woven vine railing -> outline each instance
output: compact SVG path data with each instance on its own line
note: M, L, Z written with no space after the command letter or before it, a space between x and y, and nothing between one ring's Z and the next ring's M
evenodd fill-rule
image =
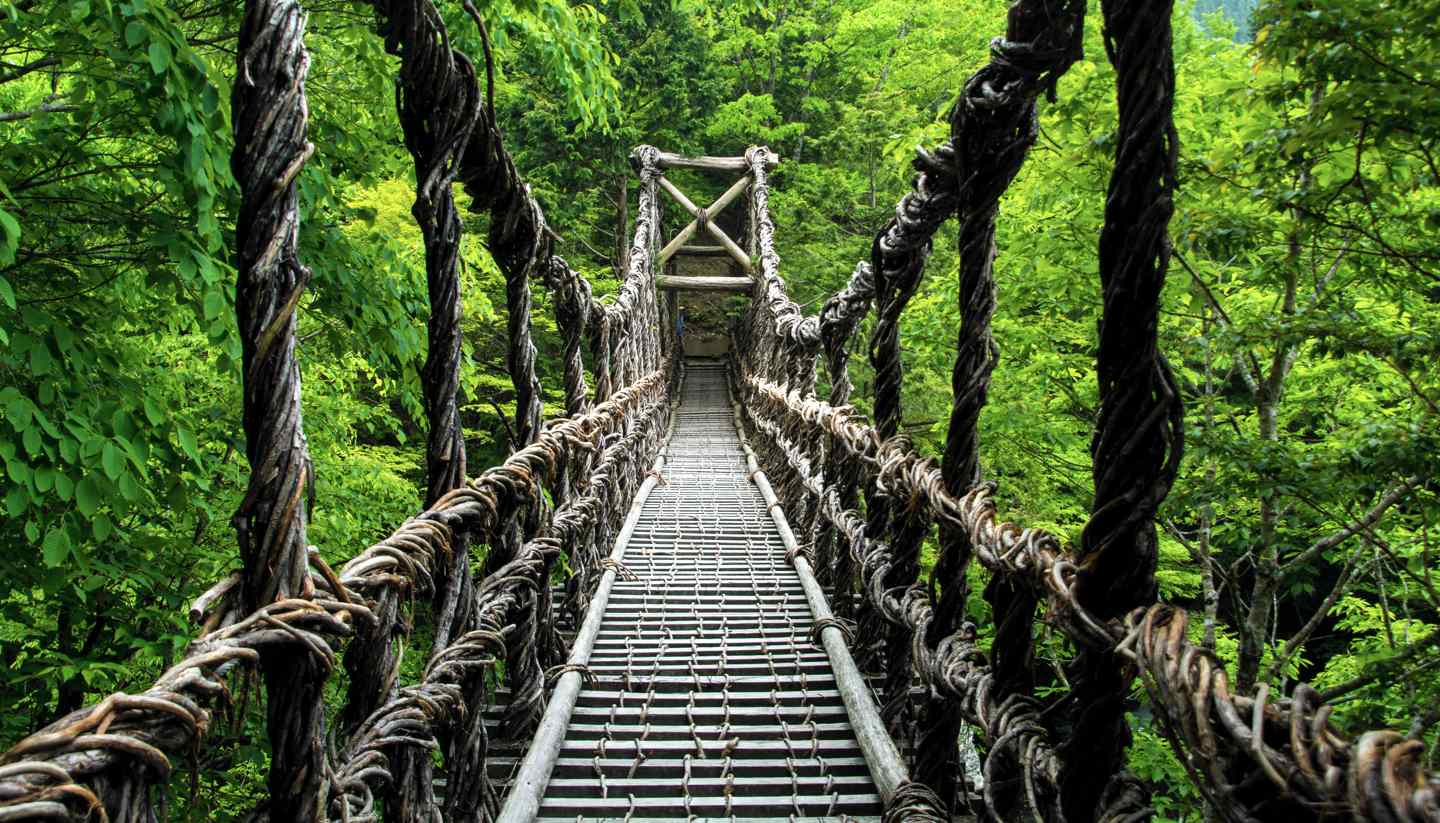
M1101 3L1106 45L1118 79L1117 154L1098 251L1103 309L1097 372L1102 406L1093 445L1095 504L1078 546L1000 520L980 464L978 423L998 351L991 335L998 203L1037 136L1037 102L1080 55L1084 0L1017 0L988 63L969 79L951 113L951 139L916 158L916 181L845 286L809 317L787 296L768 206L771 153L757 146L745 154L754 299L735 327L731 374L748 431L803 544L797 556L830 594L836 617L818 621L815 631L844 634L861 665L880 676L881 717L908 760L910 779L888 795L885 820L946 820L972 798L957 758L962 723L975 728L985 750L979 812L994 820L1136 821L1151 816L1142 784L1124 772L1126 698L1138 678L1162 732L1219 819L1440 821L1440 780L1425 771L1419 742L1382 730L1347 739L1329 723L1330 707L1304 684L1285 696L1233 694L1222 663L1187 640L1185 611L1157 602L1154 513L1174 481L1182 448L1181 404L1156 336L1176 154L1169 3ZM430 311L422 380L428 429L425 510L335 569L305 536L313 479L303 428L295 314L310 274L298 258L297 178L314 149L306 139L304 12L294 0L247 0L234 88L235 174L243 195L236 227L238 325L244 349L244 425L252 477L236 518L241 567L195 600L196 637L183 658L142 694L115 695L56 721L0 756L0 820L149 821L162 817L174 762L196 757L217 714L252 675L263 681L272 770L257 821L491 820L500 802L487 770L492 714L506 739L523 742L540 722L549 676L567 668L557 626L585 615L621 521L668 429L681 356L657 298L661 153L643 145L630 158L640 181L633 242L619 293L604 301L552 248L554 234L506 150L478 70L451 42L432 0L373 0L383 46L400 59L396 114L417 175L414 215L423 238ZM463 184L506 282L508 369L516 396L513 451L504 463L468 479L457 401L462 352L458 254L464 226L452 191ZM960 315L948 440L940 463L920 457L902 435L901 323L940 227L953 216L959 223ZM545 424L531 328L533 283L548 288L562 342L564 414ZM1062 688L1041 699L1033 636L1041 606L1045 620L1073 649ZM872 308L873 423L850 407L849 343ZM996 634L987 653L965 611L972 563L984 567ZM433 638L419 679L402 683L400 655L418 625ZM932 532L941 550L932 580L920 580L919 551ZM330 713L323 698L337 665L345 669L343 704ZM558 604L550 583L562 558L569 572ZM823 357L829 397L817 396L817 366Z
M1124 705L1136 678L1147 692L1159 728L1218 818L1232 821L1347 819L1371 821L1440 821L1440 778L1425 771L1422 744L1393 731L1372 731L1350 741L1328 722L1331 710L1313 688L1300 684L1287 696L1235 694L1219 659L1188 641L1186 612L1157 601L1155 513L1176 475L1182 447L1181 402L1156 338L1159 297L1169 257L1167 239L1177 142L1171 120L1175 77L1170 47L1170 3L1101 2L1107 51L1116 71L1119 103L1116 156L1099 247L1103 315L1098 360L1101 408L1093 443L1095 504L1078 547L1066 547L1054 535L1001 521L980 467L978 422L998 353L991 335L997 205L1037 136L1037 102L1079 56L1084 2L1020 0L1011 6L1006 35L993 41L991 61L969 79L951 114L951 139L916 158L915 186L874 241L871 259L816 317L805 318L785 293L768 214L763 164L753 164L752 234L762 273L756 299L735 332L734 382L762 464L807 543L804 550L840 615L856 623L824 627L852 634L857 660L882 676L882 717L909 758L913 779L928 786L891 801L893 817L946 820L945 806L965 802L956 744L962 721L976 729L984 747L982 813L991 820L1141 820L1152 816L1143 786L1122 768L1129 737ZM935 232L952 215L959 221L960 319L946 450L939 464L919 456L900 432L902 384L900 329L903 310L920 283ZM851 408L845 341L872 300L876 315L867 353L874 373L873 424ZM1033 633L1042 604L1046 622L1075 649L1057 697L1038 698ZM996 632L988 654L964 614L972 561L986 569ZM941 550L932 580L919 580L918 552L932 530ZM816 359L823 348L830 386L828 403L816 395ZM916 677L925 696L911 697Z
M118 695L59 719L0 758L0 820L153 820L163 811L172 758L192 756L241 677L257 669L264 678L271 757L267 802L253 816L278 821L487 819L499 804L486 772L486 708L497 699L497 664L504 663L504 734L523 740L544 706L545 670L561 656L549 581L561 556L572 571L566 610L581 614L604 555L668 425L676 352L661 336L651 261L658 243L655 185L657 151L643 146L633 158L642 186L630 267L615 299L596 301L587 282L550 250L552 233L506 152L471 61L452 48L439 13L430 0L375 0L378 27L388 51L400 57L396 110L418 180L413 212L424 239L430 311L423 384L428 427L426 510L334 571L304 534L312 480L301 415L300 377L294 354L296 309L310 274L295 254L299 227L295 181L314 148L306 140L304 13L294 0L251 0L246 6L234 98L236 149L232 167L244 194L239 218L237 308L244 353L244 421L253 478L236 519L243 567L198 598L191 613L200 630L184 657L143 694ZM461 358L458 256L462 225L453 194L454 182L465 185L475 212L490 221L488 244L507 280L509 368L516 394L515 451L504 463L467 481L456 394ZM544 426L530 325L530 280L551 288L565 356L565 416ZM429 626L434 640L419 682L400 683L400 653L417 622ZM344 703L327 729L323 689L341 659L348 675ZM588 390L582 349L588 340L596 387ZM470 569L471 547L483 548L483 574Z

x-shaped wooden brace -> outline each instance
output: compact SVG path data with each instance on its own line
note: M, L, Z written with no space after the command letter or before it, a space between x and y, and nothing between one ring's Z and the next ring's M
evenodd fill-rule
M731 257L735 259L747 273L752 267L749 256L718 226L713 222L713 218L746 191L752 181L748 174L737 181L706 209L699 209L691 200L663 175L658 178L659 185L695 218L676 235L660 252L659 259L661 267L702 228L708 231L722 246Z

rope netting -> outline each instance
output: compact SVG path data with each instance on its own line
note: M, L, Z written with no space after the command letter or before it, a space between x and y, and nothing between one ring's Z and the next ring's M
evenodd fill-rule
M1054 535L1002 521L981 471L978 424L998 350L991 336L997 205L1038 134L1037 101L1079 57L1084 2L1021 0L1011 6L1006 35L993 41L991 61L970 78L950 115L951 139L916 158L916 182L873 243L871 259L816 317L805 317L786 295L767 215L764 166L755 165L751 207L762 280L748 315L736 330L735 379L762 464L771 475L839 615L859 622L857 660L883 676L881 713L917 780L889 799L888 819L947 819L945 807L966 802L957 755L961 722L971 725L984 743L982 813L992 820L1140 820L1153 816L1143 785L1122 768L1130 736L1124 708L1136 677L1147 691L1159 728L1218 818L1236 821L1322 819L1440 821L1440 778L1425 771L1422 743L1393 731L1370 731L1351 741L1329 723L1331 709L1304 683L1285 696L1235 694L1220 659L1188 641L1185 611L1157 601L1155 512L1176 476L1182 447L1181 402L1156 338L1159 297L1166 270L1176 151L1169 3L1102 2L1107 53L1116 71L1119 103L1118 144L1099 248L1103 310L1098 361L1101 409L1092 447L1096 501L1078 547L1066 547ZM919 286L935 232L951 216L959 222L961 325L953 374L953 403L943 458L938 464L917 454L900 430L903 377L899 343L903 310ZM850 407L845 342L872 299L876 315L867 353L874 372L873 422ZM1075 648L1057 696L1039 697L1033 644L1037 610L1043 604L1045 621ZM995 634L987 654L965 613L969 568L975 561L991 575L985 594L994 614ZM919 580L918 552L933 527L940 550L932 581ZM823 346L831 390L828 403L815 392L817 346ZM925 689L919 706L910 698L914 675Z
M845 286L809 317L786 295L769 207L768 149L747 151L750 258L756 261L752 305L735 330L732 376L757 453L802 541L797 553L831 595L835 614L814 627L846 635L862 666L880 674L881 718L907 758L911 779L888 792L886 820L946 820L969 796L956 744L966 723L984 744L982 812L993 820L1138 820L1151 816L1142 784L1124 771L1127 696L1138 677L1161 730L1218 816L1233 821L1344 818L1378 822L1440 820L1440 780L1425 771L1420 743L1388 730L1348 739L1329 723L1331 708L1304 684L1285 696L1232 694L1222 662L1187 639L1185 611L1157 601L1155 513L1175 478L1182 448L1181 403L1156 337L1176 160L1169 3L1102 2L1107 49L1119 82L1117 154L1098 251L1103 305L1098 365L1101 409L1092 447L1095 502L1079 546L1001 520L980 463L980 418L998 351L991 335L998 204L1038 135L1037 102L1080 56L1084 0L1018 0L987 64L969 79L950 115L951 138L915 159L916 181ZM247 0L234 93L235 175L244 194L237 224L237 313L244 350L244 423L252 477L236 520L242 566L194 602L197 636L180 660L142 694L117 694L58 720L0 756L0 820L157 820L175 759L194 758L237 685L256 673L264 683L271 762L267 801L252 817L285 822L491 820L500 801L487 769L493 713L505 738L522 741L534 731L565 655L556 626L585 615L621 521L668 431L681 353L657 302L660 152L643 145L630 158L640 182L633 243L619 293L604 301L552 248L555 236L505 148L478 70L451 42L432 0L373 0L385 48L400 59L396 112L418 178L413 212L423 237L430 311L423 388L428 426L425 510L335 570L305 536L313 479L302 423L295 313L310 274L298 258L297 177L314 148L306 139L304 15L296 0ZM503 463L468 480L457 396L462 355L457 181L489 227L488 246L506 280L508 368L516 399L513 451ZM960 314L948 435L940 462L921 457L902 434L902 315L921 283L936 231L953 216L959 224ZM564 414L545 424L531 324L533 282L550 290L563 360ZM1045 621L1075 649L1058 695L1039 697L1033 633L1040 607ZM850 407L849 344L872 307L873 422ZM984 567L996 634L987 652L966 613L970 567ZM419 679L402 683L401 654L418 625L433 637ZM920 579L920 548L932 534L941 550L932 580ZM324 699L337 665L345 669L342 703L329 712ZM570 573L557 604L550 583L561 560ZM816 395L822 357L830 393Z

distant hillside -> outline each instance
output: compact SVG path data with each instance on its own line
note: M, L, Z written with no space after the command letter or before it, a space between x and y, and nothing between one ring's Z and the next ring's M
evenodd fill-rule
M1218 10L1223 12L1237 26L1236 40L1247 41L1251 38L1250 20L1252 12L1258 4L1258 0L1197 0L1192 11L1196 18L1202 20L1206 16Z

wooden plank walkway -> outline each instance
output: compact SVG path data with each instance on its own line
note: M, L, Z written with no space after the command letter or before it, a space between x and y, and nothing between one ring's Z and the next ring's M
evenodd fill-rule
M606 821L661 819L878 820L882 802L854 732L826 652L810 643L813 616L796 571L786 560L781 534L748 474L720 365L692 362L687 371L663 477L645 501L625 549L623 564L636 578L618 577L611 591L588 666L597 679L581 688L538 811L539 820Z

